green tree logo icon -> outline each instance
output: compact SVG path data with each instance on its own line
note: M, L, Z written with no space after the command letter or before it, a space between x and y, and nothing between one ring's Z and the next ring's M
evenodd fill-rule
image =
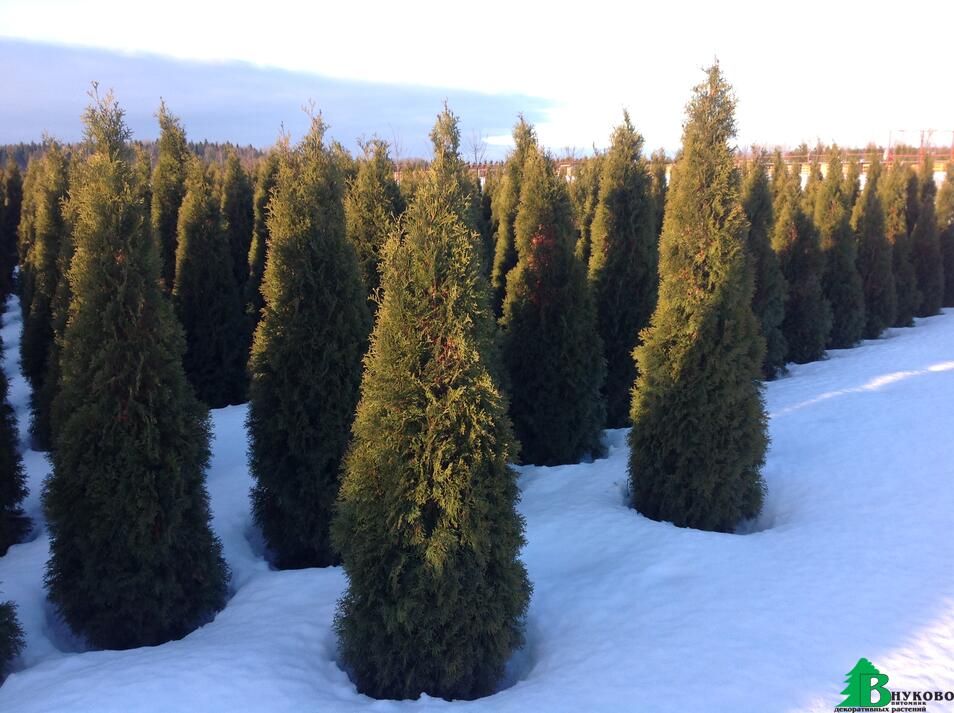
M866 658L861 658L854 667L846 676L847 687L840 693L848 697L836 707L841 708L870 707L879 708L887 706L891 699L891 692L885 687L889 679L887 675L883 674ZM872 695L875 691L879 692L877 702L872 701Z

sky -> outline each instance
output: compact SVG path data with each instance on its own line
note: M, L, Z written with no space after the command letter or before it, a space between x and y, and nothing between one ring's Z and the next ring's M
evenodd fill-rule
M474 2L243 2L88 0L0 0L0 143L51 131L64 140L79 138L79 119L91 79L115 88L138 137L151 139L157 131L153 117L160 94L183 119L191 138L269 145L283 124L293 135L306 127L300 107L313 99L345 144L372 133L400 142L408 155L426 154L426 132L445 97L461 119L466 145L483 136L497 155L506 150L509 128L521 110L536 124L543 143L554 150L603 148L625 107L650 148L678 149L684 107L705 66L717 57L738 98L739 144L794 145L820 140L844 145L885 144L890 134L917 143L920 129L937 129L933 142L950 145L954 128L954 92L950 88L954 2L803 1L799 2L612 2L598 0L569 4L482 0Z

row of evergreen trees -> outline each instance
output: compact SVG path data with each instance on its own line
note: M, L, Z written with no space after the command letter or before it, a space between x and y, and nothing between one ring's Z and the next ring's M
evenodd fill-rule
M715 65L688 105L682 148L667 185L665 156L642 157L643 141L626 113L609 146L568 185L522 117L514 128L515 146L498 179L481 188L460 158L458 119L445 107L433 130L434 159L397 183L386 143L372 139L357 163L326 136L320 115L297 147L284 140L248 175L234 153L216 170L190 155L182 124L161 105L158 160L132 150L122 112L111 96L95 98L86 115L86 144L72 152L53 143L28 171L17 239L0 236L18 254L24 327L21 358L32 389L33 437L54 462L43 500L52 541L46 582L51 599L73 629L96 647L124 648L179 638L223 606L228 573L211 528L203 475L209 458L209 408L247 400L253 511L277 567L343 565L350 581L336 620L342 655L360 690L378 697L476 697L492 690L511 651L519 645L531 586L517 555L523 540L512 461L565 464L601 454L601 429L633 422L629 471L633 504L643 515L685 526L728 531L759 512L764 490L759 472L767 441L759 378L897 324L938 309L944 285L930 166L912 183L909 169L873 167L863 191L832 155L825 179L815 165L805 192L777 155L770 179L767 155L759 155L741 176L733 153L735 97ZM6 522L21 522L22 480L11 413L11 468L4 472ZM938 205L947 242L954 242L954 182L948 180Z
M27 493L25 474L19 449L19 436L15 414L8 401L8 384L6 373L0 368L0 556L4 555L11 545L21 542L31 529L30 519L24 514L21 504ZM14 272L17 261L16 238L22 206L23 184L18 165L11 159L0 173L0 303L4 302L12 289ZM0 601L0 683L2 683L10 664L24 646L23 632L16 618L16 608L12 601ZM0 363L4 350L0 341Z

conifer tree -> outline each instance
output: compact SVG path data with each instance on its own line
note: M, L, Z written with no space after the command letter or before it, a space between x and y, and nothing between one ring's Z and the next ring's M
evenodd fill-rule
M897 299L892 261L892 249L885 232L885 218L879 192L882 169L876 152L871 157L864 189L854 207L851 219L851 227L857 243L857 268L862 281L865 300L865 324L863 335L865 339L877 339L883 331L894 323L897 309Z
M582 263L575 257L572 209L564 180L557 175L549 157L535 144L528 145L522 175L519 208L514 225L518 262L507 278L507 292L500 324L503 367L508 375L511 401L510 412L524 463L547 465L578 462L582 457L602 455L602 430L605 420L605 403L601 395L606 370L595 307Z
M158 142L158 159L153 174L152 184L151 223L154 240L158 247L162 278L168 291L173 287L176 256L176 244L179 208L185 193L185 177L189 153L185 131L179 118L169 112L164 101L161 101L157 116L160 127L160 136Z
M533 127L520 115L513 129L514 149L510 152L504 165L502 176L493 199L493 209L494 219L498 226L495 241L494 261L491 274L492 304L497 315L501 314L507 286L507 276L517 263L517 255L515 233L515 223L520 201L522 174L527 154L536 143L536 136Z
M252 333L259 320L260 313L264 303L261 293L261 285L266 263L268 236L267 220L268 216L268 206L275 183L279 166L278 151L271 151L258 164L253 202L253 229L251 243L247 259L248 265L248 279L246 283L245 294L246 312L249 317L250 327L249 333Z
M9 665L23 649L25 642L23 633L16 616L16 608L13 602L0 602L0 684L2 684L9 671Z
M242 306L232 267L232 246L225 232L217 195L208 171L197 158L188 161L184 196L178 216L175 280L172 298L176 314L184 329L186 346L183 362L185 372L199 400L213 409L244 401L247 354Z
M660 294L655 314L636 353L639 374L633 393L629 472L634 507L648 517L680 526L731 532L741 520L759 514L764 487L760 472L767 444L766 423L759 379L765 347L757 319L751 310L753 283L744 245L747 223L740 197L739 179L729 141L735 136L734 97L717 64L709 68L707 80L695 88L683 130L683 149L670 184L660 248Z
M7 163L3 180L2 201L3 205L0 214L0 294L7 295L13 290L13 270L17 263L17 231L20 220L23 195L23 181L18 164L11 156Z
M918 177L918 209L917 218L911 233L911 252L921 299L915 314L920 318L938 314L943 303L945 288L945 278L939 242L935 203L937 191L934 175L933 159L929 154L922 163Z
M21 542L30 529L30 521L23 512L20 504L27 494L24 469L18 447L18 432L15 414L8 400L8 385L6 374L0 368L0 556L4 556L11 545ZM0 670L4 661L0 654ZM0 343L0 358L4 347Z
M853 156L848 159L847 164L844 168L844 173L842 189L842 194L848 215L851 216L861 192L860 181L860 164L856 157Z
M637 377L632 354L641 330L647 326L655 307L658 283L658 248L651 180L641 153L644 139L633 127L627 111L622 122L613 132L610 146L602 160L602 173L599 183L598 203L592 225L588 275L596 306L598 327L603 344L607 372L603 391L606 408L606 425L612 429L628 425L631 387Z
M482 257L483 270L489 284L493 265L495 246L494 240L498 227L494 219L492 203L497 183L495 174L488 169L482 185L478 178L477 183L480 189L480 230L483 244Z
M24 272L29 274L27 294L23 296L30 299L30 307L24 319L20 346L21 368L32 389L31 404L33 430L36 448L46 450L50 447L48 421L50 403L40 397L44 392L50 357L53 352L54 329L52 312L55 294L65 276L60 258L62 242L70 240L64 208L68 189L68 162L66 154L56 142L48 142L43 155L36 163L36 172L32 180L30 206L32 235L24 260Z
M221 190L220 207L223 231L231 251L231 261L234 281L239 295L243 295L249 272L249 264L248 260L253 228L253 192L250 180L237 155L234 148L229 146L221 181Z
M39 388L34 390L31 395L32 416L31 425L31 433L35 449L49 450L54 443L52 409L60 387L62 344L68 317L71 292L68 274L74 250L71 231L67 230L60 243L57 259L57 269L59 276L50 306L50 320L52 336L46 361L46 370ZM70 203L66 202L64 209L68 226L73 218L69 213Z
M815 208L817 200L817 195L824 180L819 159L821 146L810 156L808 164L808 176L805 184L804 189L801 193L801 207L804 213L808 216L810 220L814 219ZM800 181L800 173L797 175Z
M324 141L325 123L316 115L308 135L294 151L285 152L273 192L268 217L269 249L262 289L265 305L255 334L249 366L251 378L248 426L250 437L250 469L256 481L252 491L253 513L280 568L294 568L333 565L339 557L330 540L330 523L339 484L339 474L359 393L363 357L370 327L366 295L355 251L347 237L343 202L345 185L340 162Z
M864 295L860 276L856 266L857 248L850 226L850 215L844 190L840 150L833 148L828 156L828 171L823 181L818 185L814 197L813 221L818 232L822 252L825 257L825 267L822 279L823 290L832 310L832 324L828 342L829 348L847 348L856 345L861 338L865 324Z
M38 175L42 166L42 161L35 159L30 161L22 182L22 195L20 217L17 227L17 257L20 268L16 281L20 299L21 314L24 322L28 319L30 307L32 306L33 286L34 281L33 276L30 255L35 238L35 214L34 201L38 179Z
M450 110L445 100L443 111L438 116L430 136L435 151L430 168L438 175L438 179L447 185L452 194L456 211L467 228L476 233L478 226L479 202L466 165L460 155L460 142L459 119ZM480 254L480 238L478 233L476 248Z
M939 239L944 275L944 292L943 307L954 307L954 161L948 161L946 176L938 194L937 205L937 211Z
M660 148L651 154L649 171L652 181L652 191L655 207L657 239L662 230L667 189L667 171L668 159L664 150Z
M921 301L921 296L917 281L917 277L912 260L910 238L908 223L910 178L913 174L910 168L896 160L879 181L879 195L884 213L886 238L891 246L896 295L896 307L895 318L891 326L898 327L908 327L913 325L913 319ZM914 185L916 193L916 175Z
M766 158L764 152L759 151L745 175L742 187L742 202L750 226L746 243L754 279L752 309L760 324L761 332L766 343L765 357L762 366L762 372L765 377L771 379L784 369L788 348L782 329L787 291L787 285L781 270L778 256L772 248L772 235L774 219L771 190L766 169Z
M75 250L69 273L73 298L63 342L61 390L54 409L53 471L44 488L43 502L51 538L46 580L49 597L73 630L98 648L125 648L156 644L183 636L224 604L227 575L220 544L210 529L210 510L204 483L210 440L208 413L195 398L182 370L184 340L170 302L160 291L158 258L140 188L135 185L124 115L109 93L103 99L94 94L94 102L85 113L87 154L71 184L70 204Z
M575 167L575 177L568 187L573 205L577 228L577 237L575 251L576 255L584 265L588 265L590 260L591 232L592 224L596 213L600 195L600 177L602 172L603 156L597 152L593 157L580 162Z
M515 454L505 398L495 382L487 355L493 351L493 316L473 232L459 214L454 187L432 166L400 224L400 230L385 246L382 264L383 294L369 352L334 525L335 541L342 554L349 587L339 605L336 625L342 654L360 692L379 698L416 698L420 693L451 699L470 699L492 692L510 655L523 642L523 620L531 589L518 553L523 541L523 523L515 508L519 490L508 462Z
M803 212L803 197L799 186L800 178L798 172L788 173L780 154L776 153L772 184L775 197L773 204L774 223L772 234L772 246L779 258L779 265L787 285L785 312L781 327L787 346L786 360L798 363L806 363L823 358L832 320L831 307L824 295L821 280L825 263L814 227L810 218Z
M355 178L349 185L345 200L348 239L352 242L358 258L365 286L372 304L379 287L379 263L381 249L398 216L403 212L403 201L394 174L395 169L390 157L388 143L379 139L373 139L361 145L365 156L359 161Z

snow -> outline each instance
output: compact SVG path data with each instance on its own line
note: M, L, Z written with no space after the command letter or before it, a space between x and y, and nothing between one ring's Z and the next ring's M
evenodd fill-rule
M154 712L319 711L549 711L830 711L841 701L844 675L864 656L890 677L889 690L954 690L954 486L954 309L851 350L831 351L828 360L800 366L766 388L772 442L764 472L768 490L763 515L734 534L705 533L648 520L626 506L626 431L608 431L609 457L586 465L519 469L528 543L522 554L534 586L525 648L514 656L501 692L476 702L376 701L358 694L338 665L331 617L346 581L340 568L273 572L263 559L261 539L250 522L242 406L215 411L214 459L207 478L217 530L233 573L233 597L215 620L179 642L128 651L84 651L46 604L41 582L48 550L37 496L49 467L41 454L25 451L31 491L26 506L39 525L39 535L0 558L0 592L17 602L28 645L0 692L0 711ZM24 433L28 419L28 390L18 370L19 311L10 301L3 330L11 394Z

